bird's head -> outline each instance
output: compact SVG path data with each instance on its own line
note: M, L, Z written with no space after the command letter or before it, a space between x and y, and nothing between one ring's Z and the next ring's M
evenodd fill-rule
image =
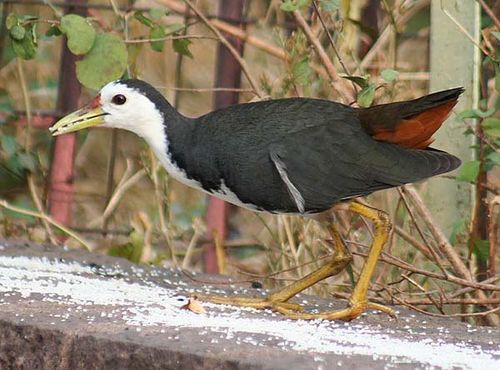
M103 87L95 98L88 104L82 108L62 118L50 128L53 136L64 134L95 126L113 128L119 128L131 131L147 139L150 135L156 135L159 130L163 130L164 119L162 113L161 106L168 103L158 91L144 81L138 80L118 80L110 83Z

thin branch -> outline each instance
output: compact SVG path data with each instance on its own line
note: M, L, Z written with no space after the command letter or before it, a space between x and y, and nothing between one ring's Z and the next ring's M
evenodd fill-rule
M0 199L0 207L10 210L17 213L26 215L46 220L48 222L66 234L74 239L82 245L88 250L91 251L92 249L89 243L82 238L77 234L56 221L44 213L40 213L14 206L10 204L5 200Z
M167 226L167 221L165 217L168 211L165 208L164 196L169 193L167 188L167 192L166 190L161 188L160 181L158 174L162 167L160 165L159 161L150 149L149 152L151 163L151 179L153 183L155 191L155 195L157 203L160 227L161 235L164 241L170 250L173 264L176 266L178 265L176 249L171 239L169 230ZM168 184L168 179L166 179L166 184Z
M421 243L401 227L396 225L395 227L394 225L394 232L399 236L405 241L421 252L421 253L430 260L434 259L433 258L433 256L429 249L426 245Z
M437 224L429 210L425 205L422 199L413 185L406 185L401 188L402 193L409 196L416 210L437 242L440 250L446 257L451 264L458 275L467 280L473 281L472 275L449 242L447 238Z
M500 298L488 298L484 300L480 300L471 298L456 299L448 298L449 299L444 299L440 301L441 304L446 305L458 305L456 304L465 305L488 305L486 304L496 305L500 304ZM430 300L426 300L422 299L420 300L414 299L416 300L406 300L406 302L412 305L433 305L434 303Z
M187 269L189 266L194 251L194 247L198 244L199 240L202 238L206 231L206 229L203 224L201 220L196 217L193 222L193 228L194 232L192 237L188 245L184 258L182 262L182 269Z
M17 57L16 61L16 65L20 83L23 100L25 105L25 109L27 121L25 136L25 140L24 147L27 153L31 148L32 116L31 111L31 104L28 93L27 88L26 79L25 81L24 71L22 67L22 59Z
M358 68L362 70L366 69L373 61L390 40L391 32L392 34L393 25L389 24L383 31L380 35L377 40L373 45L370 50L364 57ZM413 6L407 10L404 14L400 14L399 16L395 16L395 22L397 28L401 28L401 26L405 24L416 14L423 9L430 5L430 0L423 0L418 2L412 2Z
M496 241L498 230L498 228L495 228L494 212L496 206L500 205L500 196L496 195L489 203L488 212L488 227L489 233L488 231L489 247L489 257L488 276L490 277L496 275Z
M475 38L452 16L446 9L442 8L443 13L457 26L460 31L461 32L471 41L473 45L477 47L484 55L488 56L489 54L484 48L481 44L479 44Z
M484 10L492 20L494 23L497 29L500 31L500 21L489 6L483 1L485 0L478 0L479 4L480 3Z
M213 19L208 22L219 30L240 39L246 43L266 52L271 55L283 60L287 60L287 56L283 49L274 45L268 43L256 37L249 34L240 28L218 19ZM157 2L166 6L174 12L182 14L187 14L188 10L185 5L174 0L157 0Z
M124 42L129 44L142 43L147 43L161 41L173 40L186 39L206 39L218 41L219 40L217 37L201 35L181 35L177 36L167 36L159 38L147 38L133 39L125 40Z
M500 311L500 307L495 308L487 311L474 313L468 313L446 314L442 314L432 313L421 309L397 297L392 296L393 299L401 304L418 312L429 316L438 317L481 317L489 315Z
M442 308L442 305L438 304L436 301L429 292L414 280L412 279L408 276L404 274L400 275L411 284L413 285L427 296L428 298L441 313L444 314L444 312Z
M187 92L196 92L203 93L207 92L210 93L218 91L241 92L248 93L252 93L255 91L251 89L239 88L231 88L219 87L213 88L215 87L207 88L185 88L181 87L159 86L155 86L155 88L160 89Z
M454 283L460 285L476 289L496 291L500 291L500 286L489 284L479 283L472 281L466 280L449 274L446 277L436 273L421 269L417 268L394 256L386 254L387 253L383 252L379 260L382 262L390 264L408 271L433 278ZM353 251L351 254L366 257L369 255L366 253ZM483 299L487 297L486 296L479 298L479 299Z
M128 178L124 176L128 173L125 173L120 182L116 188L113 194L102 215L89 223L89 227L94 227L99 225L105 222L111 215L115 210L124 194L134 185L139 181L146 175L146 171L142 168L133 175Z
M42 203L36 191L36 188L32 174L29 174L27 180L30 193L35 206L41 215L46 215L43 209ZM57 245L58 243L54 233L49 222L45 218L41 218L42 224L45 229L49 239L52 244Z
M332 82L332 87L336 89L343 98L348 102L354 101L355 97L352 93L352 88L346 88L347 82L346 80L340 78L332 62L320 42L311 29L299 10L295 10L293 14L298 24L303 31L306 37L315 49L318 56L326 70Z
M261 99L263 96L259 90L257 82L253 78L250 73L247 65L245 60L242 58L238 52L226 38L192 3L188 0L183 0L189 7L206 26L218 37L220 41L229 51L237 61L240 65L242 70L248 81L255 93Z
M338 60L342 67L342 68L347 75L351 75L351 73L347 67L344 63L342 58L338 50L325 22L324 21L320 11L316 2L316 0L313 0L312 3L315 11L326 34L332 48ZM354 91L356 91L356 86L353 82Z
M402 188L398 188L398 191L402 199L414 225L415 225L420 236L427 246L429 246L429 251L433 257L434 260L443 273L444 276L447 276L448 274L447 270L443 266L439 257L430 244L426 239L422 230L417 222L416 216L414 215L413 210L406 198Z
M31 148L32 117L31 103L27 89L27 86L21 59L17 57L16 63L18 75L25 107L27 127L25 134L25 140L24 147L26 152L29 152ZM31 197L37 209L41 214L45 215L42 203L39 198L37 193L32 174L29 174L27 180ZM46 219L42 218L42 224L45 229L49 239L52 244L57 245L57 240L52 229L51 228L49 223Z

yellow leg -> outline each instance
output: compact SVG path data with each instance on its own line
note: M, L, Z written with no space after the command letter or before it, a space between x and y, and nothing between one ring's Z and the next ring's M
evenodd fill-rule
M264 298L236 297L206 296L199 296L199 300L208 301L214 303L242 306L257 308L270 308L278 311L282 310L288 312L304 310L302 306L292 303L288 303L289 299L320 281L337 274L344 270L347 265L351 262L352 256L346 248L338 232L332 224L330 230L332 236L335 249L335 254L326 264L297 281L275 292Z
M395 317L393 310L385 306L367 301L367 294L371 278L375 270L378 259L387 240L391 225L388 216L383 212L353 201L350 205L350 210L372 220L375 226L375 234L369 253L349 301L348 307L340 310L317 313L298 312L304 310L302 306L287 302L290 298L320 281L337 274L343 270L352 259L336 229L331 225L331 232L334 242L336 253L328 263L299 280L264 298L227 297L211 296L200 297L201 300L224 304L261 308L270 308L283 314L290 318L307 320L318 319L334 320L338 319L345 320L351 320L357 317L367 309L376 309Z
M386 313L395 317L394 311L390 308L379 304L373 303L367 301L367 294L371 278L375 270L376 264L386 242L388 237L391 226L390 221L386 213L369 207L357 202L352 202L349 209L353 212L370 219L375 225L375 235L366 261L363 267L356 285L349 300L349 305L347 308L335 311L328 311L315 314L301 313L293 312L284 307L277 307L277 311L281 312L289 317L299 319L319 319L334 320L338 319L345 320L351 320L357 317L367 309L375 309Z

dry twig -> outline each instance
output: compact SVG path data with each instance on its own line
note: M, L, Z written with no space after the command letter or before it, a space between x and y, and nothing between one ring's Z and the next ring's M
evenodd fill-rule
M74 239L82 245L88 250L91 251L92 249L89 243L77 234L68 228L61 224L57 222L47 215L43 213L40 213L25 209L9 204L6 200L0 199L0 207L10 210L17 213L26 215L45 220L66 234Z
M245 60L241 57L239 53L219 30L219 29L214 26L189 0L184 0L189 7L204 24L218 37L220 41L230 52L236 60L240 65L242 70L254 92L258 97L262 98L262 95L258 86L258 85L251 75Z

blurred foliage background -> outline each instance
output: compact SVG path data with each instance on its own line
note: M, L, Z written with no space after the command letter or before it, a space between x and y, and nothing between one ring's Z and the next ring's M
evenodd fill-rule
M83 87L79 101L83 106L103 84L123 76L138 77L155 85L184 115L197 116L212 110L219 35L206 25L240 27L217 17L219 1L202 0L189 2L170 0L88 0L87 17L66 14L61 1L5 1L0 6L0 237L47 241L128 258L134 262L203 270L202 254L213 236L205 227L207 196L170 180L142 140L125 131L92 130L78 133L71 224L59 225L50 217L48 193L54 141L46 127L65 112L57 111L60 75L61 48L65 45L77 57L76 74ZM363 106L418 97L429 91L429 50L434 31L431 27L430 1L422 0L319 0L247 0L242 11L242 33L246 42L242 59L254 84L242 75L239 101L297 96L317 97ZM452 230L441 230L439 220L429 216L431 200L419 197L427 192L428 184L376 193L366 200L373 206L388 211L395 227L369 294L374 301L401 304L436 315L452 315L490 325L498 324L498 276L499 203L500 71L498 2L481 0L480 38L475 46L481 51L479 106L452 114L461 121L460 134L475 138L475 158L468 158L459 172L444 176L449 182L470 184L471 194L479 194L467 217L457 220ZM317 268L331 252L328 230L316 221L290 216L269 216L231 207L227 240L217 243L220 271L247 285L252 283L272 288L294 280ZM313 292L328 297L348 297L370 243L372 226L347 214L337 214L340 229L355 258L344 274L329 279Z

